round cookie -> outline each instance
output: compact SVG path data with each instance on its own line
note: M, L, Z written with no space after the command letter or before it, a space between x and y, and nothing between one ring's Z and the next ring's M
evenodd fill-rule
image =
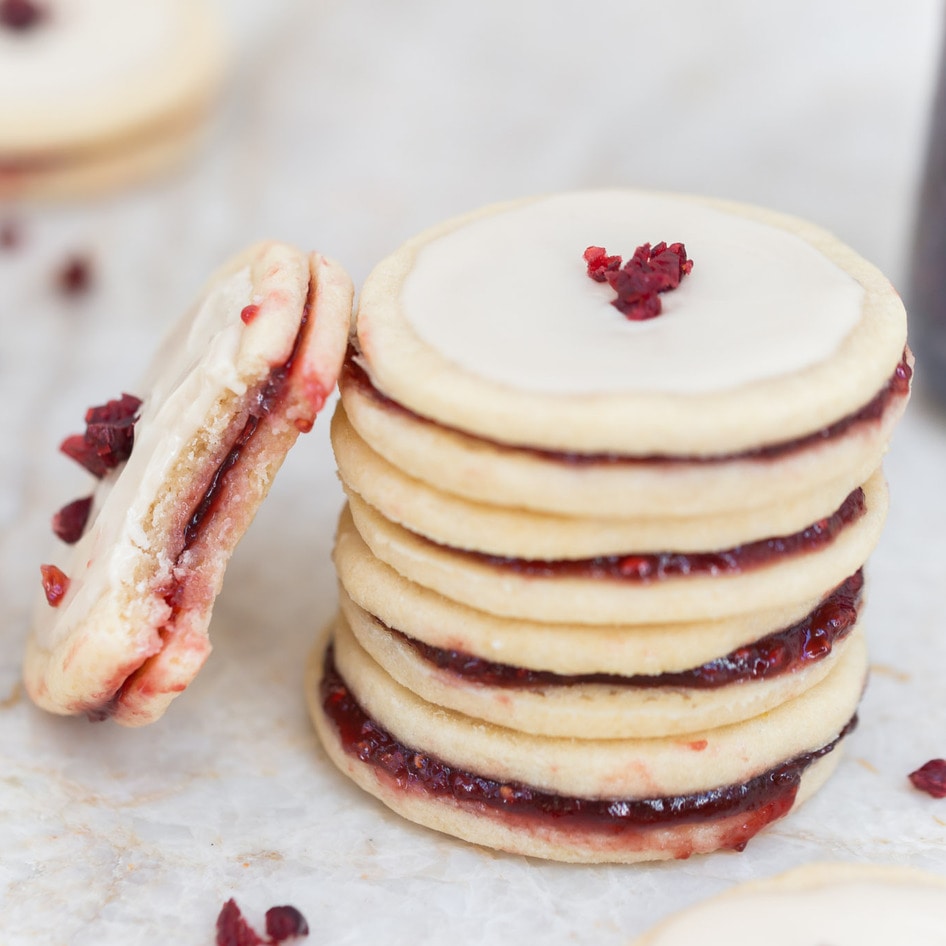
M507 446L435 423L403 408L373 388L350 358L340 378L341 399L350 425L375 452L406 474L446 492L474 501L564 515L600 518L708 516L792 503L814 491L835 495L838 506L853 486L864 481L879 466L894 427L904 410L910 393L899 384L876 415L871 410L864 419L829 437L815 437L803 445L772 456L743 455L691 462L664 457L635 458L616 454L591 457ZM905 365L912 368L912 355L907 354Z
M437 545L388 521L354 494L348 499L355 526L373 553L405 577L456 601L503 616L551 622L620 623L680 622L722 617L818 597L857 570L877 544L886 514L888 491L880 471L863 486L867 505L863 514L838 530L833 539L817 548L793 554L776 554L769 562L742 570L652 576L653 580L630 580L593 574L591 567L578 574L556 571L556 563L526 563L522 566ZM640 556L628 549L628 569Z
M812 863L774 877L737 886L716 897L679 912L634 942L634 946L689 946L697 942L709 946L755 946L763 936L767 946L796 946L801 943L829 943L833 946L888 946L893 943L908 943L912 946L942 946L946 941L946 877L911 868L857 863Z
M86 435L67 438L62 447L98 477L85 521L73 522L65 507L54 520L58 533L74 545L60 544L44 570L46 597L40 597L28 642L24 668L27 691L36 703L52 712L114 718L127 726L152 722L191 680L209 654L208 623L230 554L253 518L289 448L312 423L335 384L347 342L353 292L351 281L336 262L273 242L252 247L217 273L189 312L170 330L134 398L108 404L104 413L126 406L124 421L134 423L124 452L108 457L118 426L99 422L103 407L88 413Z
M578 680L572 683L566 674L561 682L505 683L454 674L421 655L411 643L356 605L343 591L340 598L341 618L366 652L396 681L425 700L469 716L531 734L592 739L648 738L684 734L743 721L758 716L796 697L825 678L846 649L862 631L854 626L820 657L769 677L742 679L711 688L670 682L662 686L641 683L631 676L625 683L608 673L606 682ZM464 667L462 657L455 662Z
M586 518L472 501L450 494L409 476L374 452L352 428L340 404L332 418L332 442L340 477L347 492L354 492L387 519L439 544L497 555L531 559L575 559L633 551L643 553L706 551L727 548L777 535L790 535L835 512L852 489L852 484L833 482L827 489L810 492L773 506L698 517L665 516Z
M506 444L585 453L609 452L632 456L715 456L783 443L821 430L862 408L887 384L905 353L906 321L902 303L887 279L847 247L811 224L761 209L717 201L628 190L606 190L554 195L491 207L447 222L414 238L374 268L361 291L355 329L361 364L378 390L413 411L448 426ZM636 246L661 240L683 242L695 267L676 289L664 293L663 314L647 321L628 321L610 303L610 287L587 277L583 253L592 244L629 256Z
M725 847L742 847L758 830L808 797L827 777L838 760L837 745L846 732L863 685L867 665L863 646L851 647L827 679L798 698L757 719L680 738L600 740L557 739L519 733L429 705L391 679L355 642L343 625L336 625L330 641L317 647L310 664L307 686L310 712L331 760L365 789L405 817L476 843L518 853L576 862L623 862L685 856ZM738 806L751 799L749 811Z
M628 624L548 623L500 617L459 603L405 578L370 552L346 511L341 516L333 555L341 586L357 605L393 628L434 647L458 650L486 660L563 674L611 672L625 675L681 672L704 663L802 620L819 604L817 597L782 606L714 620L706 619L676 623Z
M0 25L0 197L80 195L120 186L148 176L177 161L193 148L223 76L225 56L223 29L214 6L206 0L140 0L134 4L113 0L34 0L39 14L31 24L19 30Z

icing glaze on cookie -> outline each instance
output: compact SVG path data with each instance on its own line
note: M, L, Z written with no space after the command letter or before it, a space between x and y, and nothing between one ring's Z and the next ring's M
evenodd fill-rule
M128 462L102 478L95 493L89 528L61 566L70 579L70 590L57 610L37 608L37 635L42 644L51 647L72 631L74 613L80 620L101 596L129 581L127 576L136 574L141 557L153 553L144 528L152 502L163 493L163 485L182 446L192 439L224 389L240 396L247 390L236 369L244 326L238 313L253 293L249 265L220 282L206 297L191 321L182 321L168 337L141 392L145 395L135 430L135 445ZM172 561L163 563L169 573Z
M18 104L23 108L40 108L59 104L64 93L80 97L107 90L116 82L153 67L175 41L175 28L180 22L179 2L166 0L73 0L57 3L47 1L50 13L27 35L22 36L0 29L0 101L4 101L4 110Z
M788 375L827 360L860 320L864 290L857 281L794 233L683 198L627 191L599 191L552 196L472 219L420 248L402 287L399 301L405 317L421 339L457 365L485 379L527 391L581 394L623 392L699 394L731 389L746 383ZM628 322L611 304L611 288L588 278L582 253L591 244L628 257L640 243L683 242L695 268L676 290L662 295L663 314L646 322Z
M773 881L767 889L736 890L679 915L642 941L641 946L676 946L697 943L707 946L741 946L760 942L759 931L763 929L766 946L794 946L801 943L830 944L834 946L885 946L892 943L909 943L913 946L938 946L944 942L943 932L946 927L946 884L937 877L893 873L889 879L875 867L876 874L853 874L835 879L828 875L806 885L800 873L796 884L779 887Z

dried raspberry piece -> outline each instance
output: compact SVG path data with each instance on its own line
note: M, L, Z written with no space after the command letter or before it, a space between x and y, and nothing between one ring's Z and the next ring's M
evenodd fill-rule
M225 903L218 916L216 924L216 946L264 946L264 942L244 918L235 900L231 898Z
M75 255L68 258L59 269L56 275L56 285L63 294L69 296L78 296L87 293L91 288L93 281L93 269L91 261L87 256Z
M44 591L49 605L53 607L57 607L68 590L70 579L55 565L44 564L40 566Z
M68 544L74 544L81 538L88 520L93 497L89 496L74 501L61 508L53 517L52 526L54 533L64 542Z
M30 0L1 0L0 5L0 23L12 30L25 31L38 24L46 15L46 9Z
M608 256L603 247L589 246L583 255L588 265L588 275L597 281L607 281L618 297L611 303L630 320L646 320L659 315L662 308L658 293L669 291L678 287L682 277L692 271L693 263L687 256L683 243L668 244L661 242L652 247L648 242L637 247L632 257L622 266L620 256Z
M23 238L22 233L22 229L18 222L14 220L7 220L0 223L0 249L7 250L14 250L20 246Z
M914 787L929 794L935 798L946 798L946 759L937 758L929 761L908 776Z
M259 312L259 305L249 304L241 310L240 316L243 323L248 325L255 319Z
M585 249L583 256L587 264L587 274L596 281L601 282L606 281L606 272L615 271L621 266L622 260L620 256L608 256L604 247L590 246Z
M86 434L67 437L60 446L61 451L79 463L95 476L101 478L110 470L129 458L133 446L134 426L138 418L137 412L142 402L137 398L124 392L119 400L109 400L106 404L90 408L85 414Z
M271 907L266 913L266 931L273 943L281 943L290 938L307 936L309 932L308 924L301 912L290 905Z

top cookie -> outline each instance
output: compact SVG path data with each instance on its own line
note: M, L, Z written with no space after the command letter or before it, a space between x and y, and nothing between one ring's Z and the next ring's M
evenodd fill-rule
M356 329L363 364L377 389L422 416L501 443L555 450L642 456L718 456L786 442L823 429L862 408L885 386L899 365L906 343L906 316L898 295L879 271L826 232L800 220L748 206L669 194L609 190L568 193L489 207L438 226L414 238L373 269L361 293ZM682 242L695 266L676 289L662 294L663 313L646 321L629 321L613 306L610 286L589 278L583 252L593 244L628 259L638 245Z

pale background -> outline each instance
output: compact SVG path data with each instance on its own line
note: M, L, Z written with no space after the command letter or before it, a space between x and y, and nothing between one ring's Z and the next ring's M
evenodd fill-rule
M224 5L236 49L235 67L205 147L194 163L171 178L112 200L14 209L26 229L23 247L0 255L0 621L0 944L210 944L219 906L234 895L255 923L273 903L293 903L310 919L313 943L625 943L669 910L740 881L824 857L912 864L946 873L946 804L910 790L905 773L946 750L943 685L946 504L941 499L946 437L942 414L917 397L888 460L893 503L887 533L873 561L869 630L876 671L838 775L803 811L754 840L745 852L641 868L566 867L484 852L404 824L335 774L315 744L304 710L300 670L315 634L335 607L329 552L339 497L323 419L291 456L269 500L234 559L212 626L215 651L198 680L159 723L143 731L48 717L30 705L18 686L19 662L53 510L85 488L83 475L55 451L61 436L79 428L84 407L131 388L153 344L215 266L249 241L274 236L335 256L360 284L374 262L419 228L484 203L531 193L605 184L666 188L753 201L808 217L839 234L902 285L939 37L941 6L931 0L677 3L375 0L232 0ZM50 271L73 249L95 254L98 284L85 300L65 301L50 287Z

